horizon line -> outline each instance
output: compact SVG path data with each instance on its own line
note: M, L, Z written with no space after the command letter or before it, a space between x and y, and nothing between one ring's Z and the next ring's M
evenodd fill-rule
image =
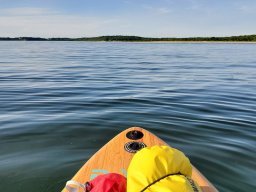
M252 36L256 35L256 33L254 34L248 34L234 35L216 36L196 36L178 37L155 37L149 36L131 35L107 35L89 36L71 37L57 36L49 37L31 36L18 36L12 37L8 36L0 36L0 38L11 38L9 39L16 38L33 38L50 39L55 38L68 39L72 39L89 38L107 37L135 37L144 38L161 39L169 39L167 38L174 39L179 39L196 38L222 38L235 37L248 36Z

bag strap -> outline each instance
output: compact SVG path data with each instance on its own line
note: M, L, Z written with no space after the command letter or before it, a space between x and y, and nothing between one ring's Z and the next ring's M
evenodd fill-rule
M148 188L161 180L167 177L175 175L184 175L179 172L177 173L169 174L162 177L158 179L151 183L140 191L141 192L143 192Z
M186 177L190 184L194 192L200 192L198 188L198 187L194 181L195 180L190 179L192 178Z

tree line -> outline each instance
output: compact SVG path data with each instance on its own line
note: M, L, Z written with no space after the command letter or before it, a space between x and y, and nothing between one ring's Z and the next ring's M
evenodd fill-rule
M0 41L116 41L135 42L139 42L166 41L208 41L212 42L217 41L235 41L252 42L256 42L256 35L243 35L239 36L221 37L197 37L177 38L155 38L147 37L131 36L127 36L117 35L115 36L105 36L93 37L73 38L50 38L30 37L17 37L13 38L7 37L0 37Z

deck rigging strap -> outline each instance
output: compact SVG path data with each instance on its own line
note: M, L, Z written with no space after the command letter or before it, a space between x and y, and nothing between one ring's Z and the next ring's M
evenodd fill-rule
M181 175L185 176L179 172L177 173L169 174L162 177L158 179L151 183L140 191L141 192L143 192L148 188L161 180L167 177L174 175Z
M189 182L191 185L194 192L199 192L199 190L197 186L194 181L190 178L186 177Z
M194 192L200 192L197 186L194 181L190 178L184 175L179 172L178 173L170 174L164 176L153 182L141 190L140 192L143 192L148 188L161 180L167 177L175 175L182 175L187 179L191 186Z

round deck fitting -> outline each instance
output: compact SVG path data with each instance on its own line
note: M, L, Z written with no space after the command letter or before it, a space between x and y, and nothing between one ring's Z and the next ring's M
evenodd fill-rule
M146 144L142 142L133 142L135 141L126 143L124 147L127 152L131 153L135 153L141 149L147 146L146 145Z
M143 138L143 136L144 136L142 132L137 130L134 130L127 132L126 137L132 140L137 140Z

